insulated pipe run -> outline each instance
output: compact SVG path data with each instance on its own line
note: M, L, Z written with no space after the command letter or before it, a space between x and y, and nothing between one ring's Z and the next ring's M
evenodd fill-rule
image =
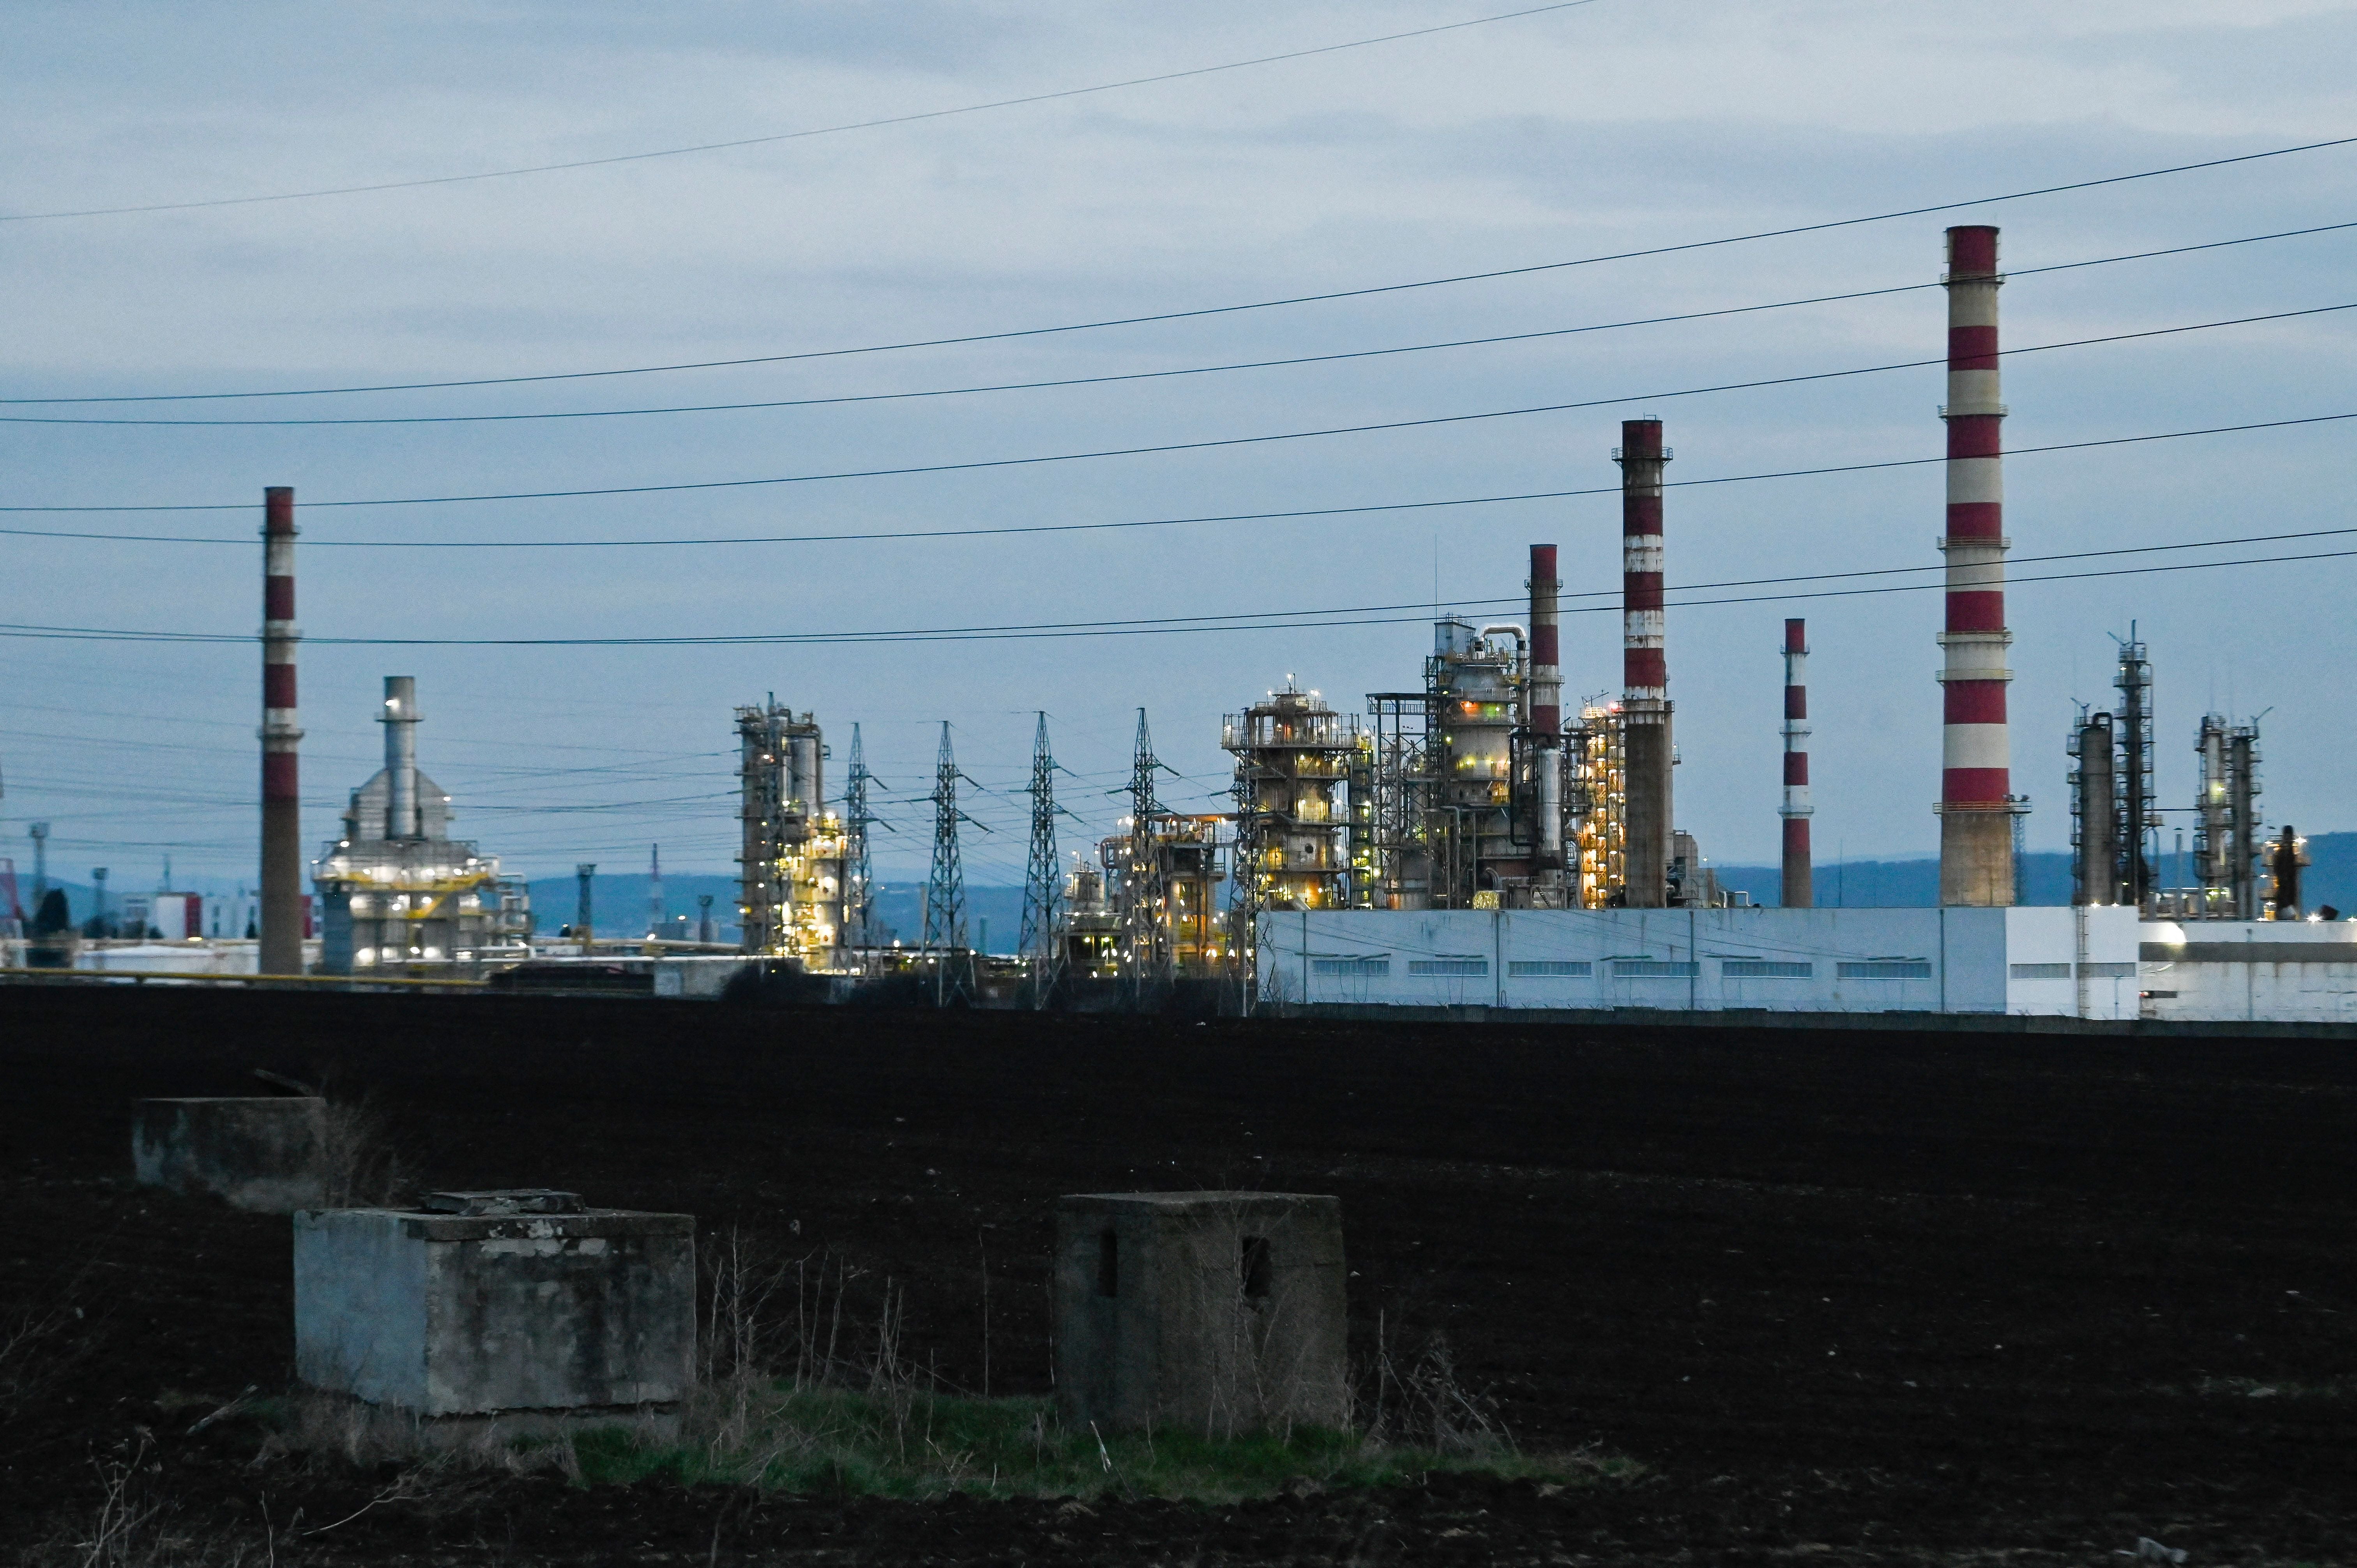
M415 731L419 717L414 676L389 676L384 679L384 700L380 720L384 725L384 766L389 780L386 836L389 840L414 840L423 836L419 799Z
M257 966L263 975L300 975L304 970L303 858L299 793L299 745L303 733L297 723L296 646L300 635L295 621L295 545L294 489L290 487L265 488L263 661L261 902Z
M1561 799L1561 681L1559 648L1557 551L1554 543L1530 546L1530 635L1527 708L1536 787L1537 864L1540 870L1557 870L1565 865Z
M1990 226L1957 226L1947 231L1948 271L1943 281L1949 306L1948 403L1940 411L1946 424L1946 528L1941 542L1946 564L1943 689L1941 901L1943 906L2010 906L2015 899L2007 698L2008 631L2006 624L2001 425L2006 411L1999 397L1997 229Z
M1624 745L1626 804L1623 900L1628 908L1668 908L1674 831L1672 708L1667 693L1663 606L1663 469L1673 455L1663 444L1663 424L1658 419L1623 421L1622 446L1612 454L1623 471Z
M1812 732L1807 721L1805 663L1808 651L1804 619L1792 618L1784 622L1783 798L1780 812L1782 822L1781 905L1785 908L1808 908L1813 905L1808 739Z

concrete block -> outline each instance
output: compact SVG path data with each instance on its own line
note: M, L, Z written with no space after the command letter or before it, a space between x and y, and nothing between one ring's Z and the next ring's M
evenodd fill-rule
M477 1416L501 1412L610 1410L667 1404L683 1398L692 1382L696 1333L693 1217L564 1206L537 1189L505 1206L495 1193L437 1195L428 1200L459 1211L365 1209L309 1211L294 1216L296 1374L308 1386L426 1418Z
M1071 1195L1059 1201L1055 1280L1057 1391L1067 1423L1114 1431L1174 1426L1218 1436L1282 1425L1340 1426L1347 1417L1345 1264L1337 1197L1250 1191Z
M181 1192L217 1194L237 1208L282 1214L326 1201L327 1105L317 1097L156 1099L139 1101L134 1117L133 1155L136 1181Z

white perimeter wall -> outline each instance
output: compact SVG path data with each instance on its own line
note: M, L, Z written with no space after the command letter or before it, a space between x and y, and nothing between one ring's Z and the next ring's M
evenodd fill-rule
M1260 918L1259 992L1264 1002L1573 1009L1631 1008L1713 1011L2040 1013L2123 1019L2137 1016L2137 926L2133 910L1738 908L1656 910L1351 911L1268 913Z

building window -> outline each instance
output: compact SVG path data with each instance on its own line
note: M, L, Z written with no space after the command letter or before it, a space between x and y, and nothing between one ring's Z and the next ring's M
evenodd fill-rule
M2010 979L2018 981L2046 980L2069 980L2072 976L2072 964L2067 962L2053 962L2012 963L2009 967Z
M1692 978L1699 975L1699 962L1695 961L1660 961L1649 959L1613 960L1612 973L1615 978Z
M1576 978L1592 976L1593 963L1587 961L1509 961L1509 975L1517 978Z
M1119 1282L1117 1233L1114 1230L1108 1229L1101 1232L1099 1239L1096 1289L1098 1295L1105 1297L1117 1297Z
M1388 977L1390 971L1389 955L1372 957L1311 957L1312 973L1323 975L1365 977Z
M1806 979L1813 977L1813 962L1754 960L1725 960L1721 965L1722 976L1727 978L1765 978Z
M1876 960L1841 962L1837 964L1837 978L1844 980L1930 980L1932 976L1932 965L1929 960Z
M2132 961L2092 961L2081 964L2081 973L2087 978L2104 979L2121 979L2136 977L2138 965Z
M1485 957L1451 955L1426 960L1411 960L1408 965L1408 973L1413 976L1486 976L1489 972L1489 960Z

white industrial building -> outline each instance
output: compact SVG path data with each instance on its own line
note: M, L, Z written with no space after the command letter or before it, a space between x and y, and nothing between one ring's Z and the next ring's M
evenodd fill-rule
M2140 925L2135 910L2111 908L1738 908L1394 911L1287 911L1260 917L1257 995L1263 1004L1375 1004L1507 1009L2024 1014L2121 1020L2140 1016Z
M2357 920L2294 919L2282 921L2148 920L2141 924L2140 977L2145 1017L2194 1021L2277 1021L2357 1024Z

